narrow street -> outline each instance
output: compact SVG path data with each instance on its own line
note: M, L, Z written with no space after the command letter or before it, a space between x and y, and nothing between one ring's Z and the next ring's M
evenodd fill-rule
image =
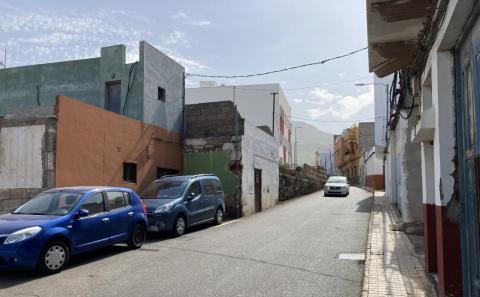
M236 221L227 222L217 227L204 227L193 230L181 238L172 238L165 236L155 236L138 251L128 251L122 244L75 258L64 272L52 276L40 276L32 272L1 272L0 277L0 296L209 296L360 296L363 273L363 262L335 258L341 253L361 253L365 251L371 204L370 193L357 188L351 188L350 197L323 197L323 193L319 192L290 201L256 215Z

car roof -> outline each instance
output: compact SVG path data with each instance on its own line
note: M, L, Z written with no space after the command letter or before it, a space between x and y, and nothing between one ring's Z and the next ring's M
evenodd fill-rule
M184 180L184 181L196 179L204 179L208 178L215 179L219 180L220 179L216 176L212 174L199 174L195 175L174 175L164 176L156 180L169 180L167 179L176 180Z
M132 191L131 189L122 187L106 186L76 186L72 187L68 187L54 188L47 191L48 192L55 192L59 191L72 192L80 192L82 193L91 192L103 190L107 190L128 191Z

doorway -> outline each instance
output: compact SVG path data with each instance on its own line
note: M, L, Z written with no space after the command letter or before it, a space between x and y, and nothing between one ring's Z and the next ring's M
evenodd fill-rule
M261 212L262 210L262 170L260 169L255 168L254 171L254 187L255 199L254 197L255 212Z

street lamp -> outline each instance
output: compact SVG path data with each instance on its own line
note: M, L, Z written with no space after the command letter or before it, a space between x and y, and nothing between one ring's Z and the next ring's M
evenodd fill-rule
M297 127L295 127L295 145L294 143L295 148L293 149L295 149L294 162L295 167L297 167L297 129L301 129L303 127L299 126Z

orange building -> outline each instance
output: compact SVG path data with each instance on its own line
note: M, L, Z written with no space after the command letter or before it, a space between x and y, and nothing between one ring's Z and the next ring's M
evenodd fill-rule
M341 135L335 135L334 140L334 164L338 175L342 175L347 177L351 183L359 183L359 161L360 157L359 144L359 131L357 125L353 125L353 126L349 128L344 130Z

